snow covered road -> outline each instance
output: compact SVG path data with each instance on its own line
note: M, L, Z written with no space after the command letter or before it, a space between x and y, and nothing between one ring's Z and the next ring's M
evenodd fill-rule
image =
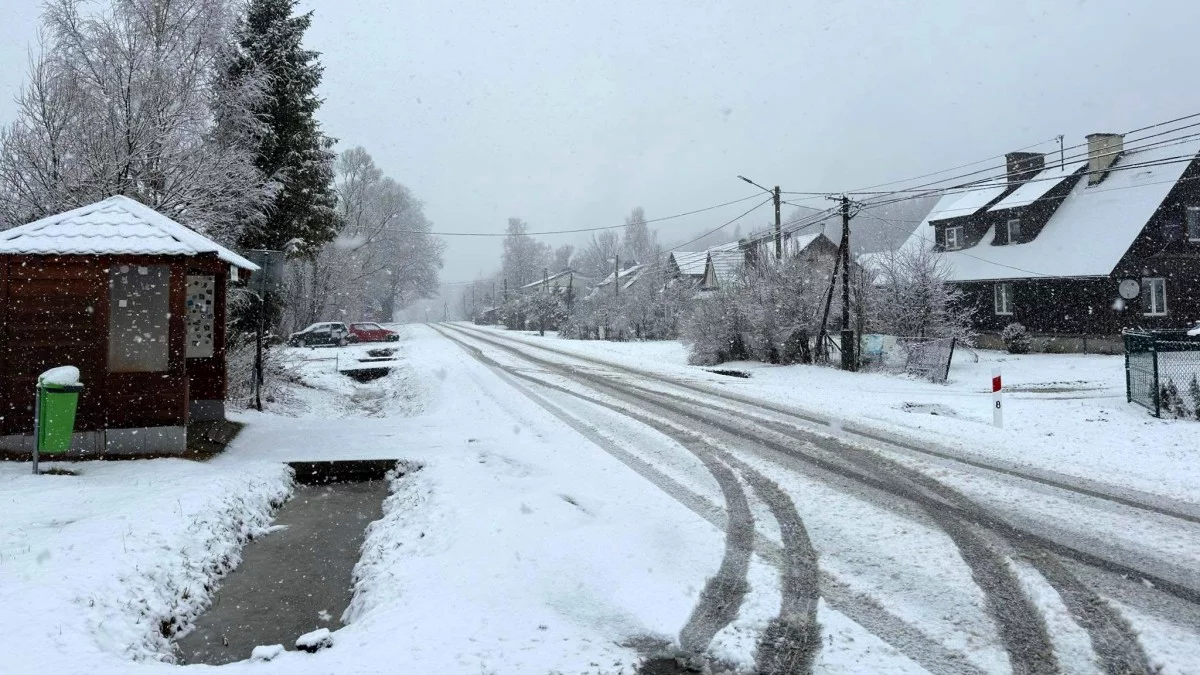
M1188 672L1198 660L1196 555L1199 532L1190 513L1156 512L1119 498L1110 500L1085 488L1073 490L962 465L950 470L845 433L833 434L773 408L668 382L608 362L573 356L538 341L459 327L456 337L476 347L498 366L578 393L607 390L609 404L676 419L692 431L700 429L777 482L794 498L817 545L822 572L879 603L977 669L990 672L1099 672L1140 672L1155 666L1166 672ZM877 534L896 529L919 533L925 545L893 540L881 547ZM944 661L909 644L907 654L932 670L947 669ZM821 494L819 508L797 497ZM853 542L860 530L868 531L868 542ZM830 540L822 543L822 528L829 528ZM889 528L888 518L908 518ZM906 560L904 553L915 550L923 553ZM863 512L864 502L878 512ZM887 639L887 629L874 631Z

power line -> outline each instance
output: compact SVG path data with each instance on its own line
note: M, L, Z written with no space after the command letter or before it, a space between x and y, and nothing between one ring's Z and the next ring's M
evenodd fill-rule
M931 186L958 178L963 178L983 172L977 171L904 190L903 192L916 192L913 198L944 194L951 190L963 188L974 188L985 187L988 181L997 181L997 185L1007 181L1006 175L985 177L957 185L936 188ZM1200 132L1138 145L1139 142L1180 131L1200 125L1200 122L1132 140L1129 145L1123 144L1122 153L1133 153L1159 147L1167 147L1200 136ZM1078 162L1089 155L1088 150L1065 157L1064 161ZM897 194L903 191L898 190L879 196L885 197ZM1040 179L1036 177L1022 182L1033 182ZM925 192L917 189L921 187L926 187ZM1081 147L1087 144L1080 144L1071 148ZM1007 167L1001 166L992 169L1002 169ZM866 202L872 206L879 203Z
M724 223L717 227L707 231L699 236L686 242L670 248L665 249L661 252L666 254L698 241L725 228L743 218L772 200L772 198L767 198L734 218ZM467 281L445 282L441 284L446 286L479 283L484 280L473 280Z
M378 229L402 233L426 234L437 236L488 237L506 237L510 235L505 232L455 232L412 230L397 229L384 226ZM646 224L666 221L685 217L717 209L751 200L758 197L758 194L678 214L645 220ZM626 224L606 226L548 231L526 232L522 236L539 236L548 235L571 234L626 228Z

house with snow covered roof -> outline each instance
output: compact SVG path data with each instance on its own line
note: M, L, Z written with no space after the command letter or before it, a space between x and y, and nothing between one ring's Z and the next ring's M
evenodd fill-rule
M952 281L977 309L977 330L993 335L1014 321L1023 324L1050 348L1109 351L1119 349L1117 338L1123 328L1185 328L1200 317L1200 139L1126 140L1118 134L1088 135L1086 156L1063 162L1034 153L1008 154L1006 177L945 195L904 246L921 246L941 252Z
M707 261L708 251L674 251L669 254L667 261L668 273L672 278L699 284L703 279Z
M705 290L712 290L739 278L747 261L757 259L769 263L775 260L773 239L755 243L735 242L711 248L707 253L705 272L700 287ZM785 233L783 240L782 253L785 260L803 256L809 264L818 265L823 261L832 261L838 246L821 232L803 234ZM828 265L827 271L832 276L832 265Z
M603 293L612 293L614 283L618 284L617 292L625 291L630 289L639 282L647 268L644 264L632 264L622 269L617 274L611 273L595 285L588 297Z
M585 288L592 282L589 278L581 276L574 269L568 268L559 272L523 285L519 288L519 292L524 293L533 291L550 290L557 292L565 292L569 290L577 293L580 288Z
M123 196L117 196L0 233L0 452L21 453L31 451L35 384L39 374L54 366L77 366L84 388L79 400L71 452L90 455L165 454L185 452L189 422L224 420L226 389L226 291L229 281L259 269L249 260L144 205Z

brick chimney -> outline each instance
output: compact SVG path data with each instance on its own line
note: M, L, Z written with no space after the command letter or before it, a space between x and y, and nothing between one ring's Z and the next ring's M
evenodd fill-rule
M1100 183L1103 179L1108 168L1112 165L1123 150L1123 135L1111 133L1094 133L1086 136L1088 147L1088 185L1094 185Z
M1045 165L1044 155L1040 153L1022 152L1012 152L1006 154L1006 166L1009 185L1026 181L1034 175L1044 169Z

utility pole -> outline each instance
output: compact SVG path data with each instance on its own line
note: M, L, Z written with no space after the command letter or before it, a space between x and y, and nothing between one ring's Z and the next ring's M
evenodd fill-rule
M778 185L774 187L773 194L775 217L775 251L777 261L782 259L781 201L781 190Z
M620 269L619 262L619 254L615 254L614 271L614 297L619 297L619 273Z
M844 193L841 198L842 231L840 248L843 286L842 293L842 315L841 338L842 369L852 371L856 369L856 361L854 332L849 325L850 301L850 278L849 257L850 235L850 200Z

